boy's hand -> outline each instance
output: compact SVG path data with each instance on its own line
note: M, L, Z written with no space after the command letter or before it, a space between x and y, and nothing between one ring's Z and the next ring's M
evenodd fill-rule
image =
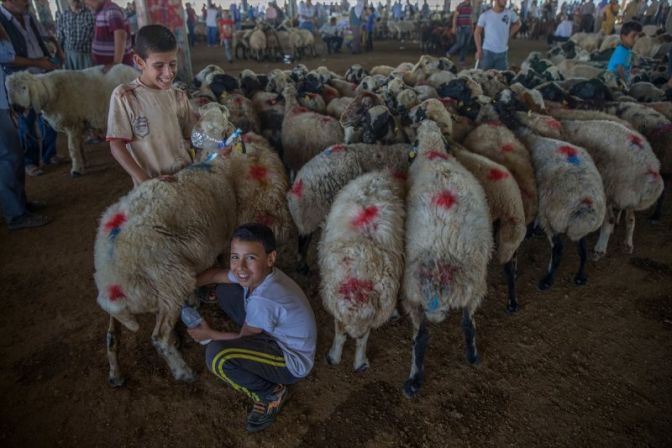
M222 157L226 157L230 155L232 151L233 147L233 145L230 145L219 150L219 155Z
M212 339L211 329L204 319L201 324L197 327L189 329L187 329L188 334L197 342L199 342L203 340Z

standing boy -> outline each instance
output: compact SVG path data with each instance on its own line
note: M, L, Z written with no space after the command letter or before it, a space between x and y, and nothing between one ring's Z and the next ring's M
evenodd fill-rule
M135 186L147 180L161 175L172 174L190 163L189 142L191 130L197 119L185 93L172 87L177 69L177 46L175 37L169 29L161 25L149 25L140 29L137 35L134 59L135 64L142 71L141 76L130 83L120 85L113 91L110 102L107 137L113 156L132 178Z
M472 21L473 9L469 0L463 0L457 7L454 13L453 12L451 33L456 35L456 43L448 50L448 56L455 54L459 51L459 66L461 69L464 65L465 58L473 33L473 26Z
M508 70L508 64L507 55L509 38L515 34L519 29L521 25L516 14L505 7L508 0L496 0L493 8L486 11L479 16L476 29L474 33L476 48L476 59L480 61L478 68L485 70L491 69L504 70ZM483 33L485 30L485 37L483 40Z
M235 25L232 19L231 19L227 10L222 11L222 17L218 22L220 38L221 45L224 47L225 51L226 58L229 63L232 63L232 53L231 46L232 48L233 30Z
M206 350L206 367L235 389L244 393L254 401L252 411L248 414L246 429L250 432L260 431L271 425L288 396L287 385L296 383L308 375L314 365L317 331L313 311L303 291L292 279L274 266L277 255L274 236L270 228L260 224L245 224L235 230L231 239L230 270L213 268L197 276L197 286L218 283L216 294L220 308L241 328L239 332L222 332L211 329L204 320L200 326L187 331L196 341L211 339Z
M620 33L620 42L614 50L609 61L607 70L616 74L619 79L629 84L631 76L631 64L632 50L640 32L642 31L642 25L634 21L630 21L622 25Z

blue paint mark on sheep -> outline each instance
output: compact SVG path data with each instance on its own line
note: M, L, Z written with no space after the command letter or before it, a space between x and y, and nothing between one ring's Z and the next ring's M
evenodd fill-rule
M567 161L571 164L576 166L580 166L580 159L577 157L579 156L569 156L567 159Z
M427 311L429 312L433 312L437 310L439 308L440 304L439 297L438 295L433 295L427 304Z

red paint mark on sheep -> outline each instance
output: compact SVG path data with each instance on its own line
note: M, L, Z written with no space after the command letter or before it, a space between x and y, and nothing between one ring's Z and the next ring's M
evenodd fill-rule
M560 153L568 157L572 157L577 156L578 152L575 147L568 146L560 146L558 150Z
M333 153L345 152L349 149L348 148L346 145L340 144L336 144L338 145L333 145L330 152Z
M294 183L290 191L295 196L300 199L302 197L303 193L303 187L304 187L302 179L297 179Z
M641 150L643 147L643 143L642 138L636 135L632 134L629 137L629 141L634 145L640 148Z
M448 155L442 152L434 150L433 150L426 153L425 156L428 160L432 161L437 159L446 160L448 159Z
M494 169L491 169L488 175L488 179L492 181L499 181L505 179L509 177L509 174L505 171L496 168L492 168Z
M291 112L295 114L300 114L308 112L308 109L304 107L298 106L291 108Z
M655 179L659 179L661 176L658 170L650 169L647 171L647 174L651 176Z
M245 143L249 143L251 142L253 138L252 137L249 133L245 133L247 134L243 134L241 138L244 144Z
M593 205L593 199L590 197L585 197L581 200L581 204L586 206L588 207L592 207Z
M242 98L237 96L237 97L234 98L233 101L235 104L240 105L243 103L243 99Z
M126 222L127 218L124 213L119 212L114 214L106 223L105 221L104 227L105 231L109 232L120 227Z
M559 129L561 128L561 124L559 121L552 118L548 118L544 120L544 123L550 128L555 129Z
M273 106L277 104L279 102L275 99L268 99L267 101L266 99L266 104Z
M407 173L403 171L399 170L394 170L392 173L392 177L397 180L400 181L405 182L407 179Z
M254 179L260 182L266 181L265 180L267 176L267 169L265 166L261 165L251 165L249 171L249 175Z
M328 124L334 121L335 120L331 117L327 116L323 116L318 120L323 124Z
M501 122L497 120L490 120L485 122L483 122L487 125L493 127L501 127L503 126Z
M110 285L107 289L107 293L109 300L113 302L122 299L126 298L126 297L121 288L119 285Z
M506 153L513 152L514 148L513 144L507 143L509 144L504 144L500 149L500 151Z
M378 207L374 206L368 206L358 213L352 221L352 225L357 228L360 228L368 226L375 221L378 216L379 212Z
M346 300L356 303L363 303L367 301L369 296L373 289L373 283L369 280L365 280L354 278L350 278L341 284L338 291Z
M274 222L274 217L266 213L260 212L255 215L254 222L265 225L265 226L270 227L272 226Z
M453 207L457 201L457 197L450 191L446 190L435 194L432 198L431 203L436 206L441 208L448 209Z

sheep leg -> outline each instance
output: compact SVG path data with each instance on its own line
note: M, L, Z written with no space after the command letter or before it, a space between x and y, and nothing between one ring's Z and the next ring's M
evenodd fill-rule
M510 313L514 313L517 312L519 307L517 299L516 290L517 262L517 254L515 254L508 262L503 265L504 273L507 281L508 293L507 311Z
M539 290L546 290L550 289L554 282L555 273L559 265L562 256L564 245L559 235L554 235L549 237L549 241L551 245L551 257L548 268L547 274L540 282L538 286Z
M108 380L112 387L120 387L124 385L126 381L124 377L121 375L118 360L119 337L120 333L120 322L110 315L110 318L107 335L107 355L110 368Z
M71 160L71 177L78 177L85 173L84 172L83 139L82 130L68 130L67 133L69 155Z
M174 328L178 318L179 313L176 307L175 310L160 310L157 315L157 321L152 336L152 342L157 351L166 361L175 379L180 381L191 382L196 381L196 375L186 363L177 349L175 342Z
M626 227L625 232L625 242L623 251L627 254L631 254L634 248L633 243L633 238L636 220L634 211L635 210L631 209L626 210L625 223Z
M353 368L356 373L361 373L367 370L369 366L369 362L366 355L366 351L367 343L370 332L368 329L365 334L360 337L356 339L356 348L354 364Z
M424 380L424 358L429 338L429 336L423 311L418 305L410 313L414 331L414 335L412 341L412 358L410 374L404 385L403 392L407 398L411 398L415 396L421 387Z
M466 355L467 361L471 364L476 364L480 363L480 357L476 348L475 333L475 323L473 317L473 312L472 312L465 308L463 314L462 325L465 339L466 349Z
M585 267L587 258L587 246L586 237L582 237L577 243L577 246L580 260L579 269L577 273L574 278L575 285L585 285L587 282L587 276L585 271Z
M607 211L601 228L599 237L594 249L593 260L598 260L606 254L608 243L610 236L614 229L615 223L615 216L613 208L607 206Z
M336 365L340 363L344 344L346 342L347 336L344 328L341 322L335 319L335 331L333 343L331 348L329 352L326 357L326 360L329 365Z

